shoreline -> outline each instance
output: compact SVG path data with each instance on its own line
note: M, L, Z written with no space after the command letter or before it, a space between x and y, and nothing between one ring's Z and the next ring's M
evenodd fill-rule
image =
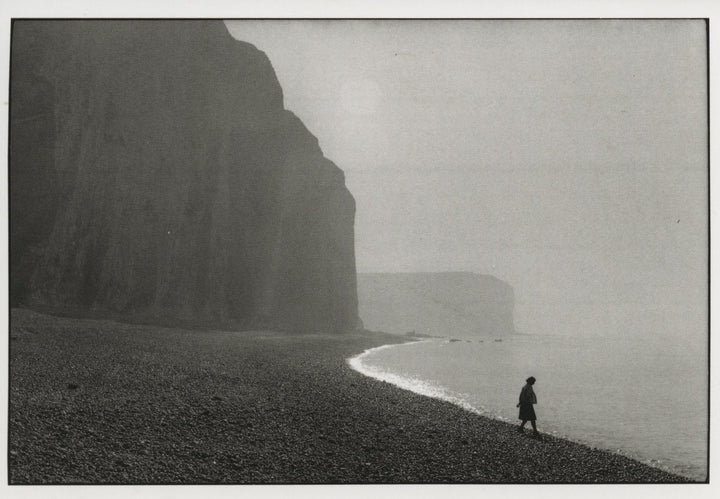
M617 455L550 436L540 442L516 433L514 425L473 414L452 404L401 389L354 371L346 360L372 348L408 341L381 333L359 332L336 335L298 335L269 331L198 331L131 324L105 320L54 317L22 309L12 309L10 339L9 483L14 484L438 484L635 483L689 483L693 481Z
M473 414L484 417L489 417L468 403L461 399L452 395L445 388L417 379L412 379L386 371L366 365L362 362L365 357L377 351L389 348L402 346L410 344L416 344L429 342L434 340L427 339L418 341L399 343L396 344L392 343L370 348L358 355L347 359L348 365L354 370L377 381L389 383L401 389L406 390L427 397L447 402L457 406Z
M431 381L427 381L423 379L406 377L381 368L368 365L363 362L364 358L376 352L389 348L395 348L412 344L427 343L437 341L434 339L424 339L399 343L393 343L370 348L355 356L347 359L348 365L356 371L373 379L391 384L402 390L406 390L419 395L443 401L452 404L477 416L508 424L516 428L517 424L506 419L478 409L462 398L455 395L448 389L441 385ZM695 477L670 468L656 465L652 463L650 458L644 460L628 451L613 450L591 442L584 442L565 435L560 436L540 431L542 438L555 438L568 441L592 449L597 449L632 460L663 472L679 475L687 480L696 481Z

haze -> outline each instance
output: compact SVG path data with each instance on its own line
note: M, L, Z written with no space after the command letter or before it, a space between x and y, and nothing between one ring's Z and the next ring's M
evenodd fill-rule
M347 184L357 201L356 252L358 272L470 271L502 278L515 289L515 328L529 334L655 334L682 336L704 346L707 335L707 257L708 235L706 33L704 20L557 21L272 21L227 21L230 34L267 52L283 88L286 107L299 116L319 141L325 155L345 171Z

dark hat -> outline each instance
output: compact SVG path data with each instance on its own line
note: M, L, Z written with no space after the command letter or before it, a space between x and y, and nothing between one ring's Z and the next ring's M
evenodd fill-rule
M534 383L536 381L535 377L531 376L530 377L526 379L526 382L530 383Z

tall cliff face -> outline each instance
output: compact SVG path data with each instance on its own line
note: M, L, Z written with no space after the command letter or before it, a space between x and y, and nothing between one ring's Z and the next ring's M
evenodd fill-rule
M295 116L283 108L282 92L268 58L252 46L232 39L221 21L15 21L12 44L10 195L11 199L11 296L13 303L81 313L109 314L140 319L179 320L195 323L259 325L305 330L340 331L353 327L358 319L353 235L354 200L346 188L342 171L323 156L316 140Z

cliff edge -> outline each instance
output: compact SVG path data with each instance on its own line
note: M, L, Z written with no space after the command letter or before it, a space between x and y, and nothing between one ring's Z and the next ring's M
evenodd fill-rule
M343 172L323 155L314 136L283 105L282 91L267 56L252 45L234 40L221 21L20 21L13 22L11 80L10 188L11 304L80 315L109 315L131 319L337 332L353 328L358 320L354 250L354 200L345 186Z
M359 314L366 328L397 334L405 334L412 331L419 335L442 336L460 338L489 337L502 337L515 333L513 314L515 301L513 288L503 281L492 276L463 272L440 272L436 273L358 273Z

